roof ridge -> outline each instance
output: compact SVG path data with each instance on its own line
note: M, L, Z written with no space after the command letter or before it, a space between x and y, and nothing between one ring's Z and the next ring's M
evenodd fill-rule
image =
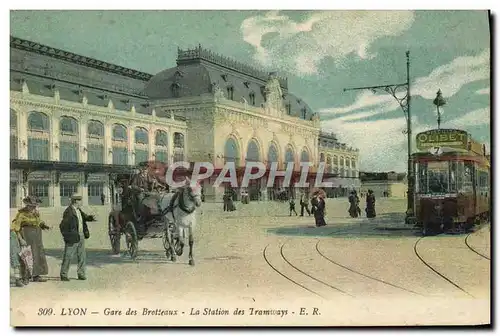
M153 77L153 75L147 73L106 62L85 56L84 56L31 41L15 37L11 35L10 38L10 47L35 53L59 59L97 69L131 78L147 81Z

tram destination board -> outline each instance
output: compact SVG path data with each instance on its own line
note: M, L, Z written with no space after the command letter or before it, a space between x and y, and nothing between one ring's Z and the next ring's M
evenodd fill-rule
M419 133L416 138L416 145L419 150L425 150L434 147L445 147L468 150L468 143L469 137L467 132L462 130L448 129L440 129L438 130L432 130Z

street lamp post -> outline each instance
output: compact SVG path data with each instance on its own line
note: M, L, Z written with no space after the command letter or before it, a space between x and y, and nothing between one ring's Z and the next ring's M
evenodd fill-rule
M441 121L441 112L439 108L442 106L443 106L447 103L446 102L442 96L442 93L440 89L439 89L436 97L433 101L433 104L436 105L437 109L437 119L438 129L440 129Z
M408 153L407 164L407 178L408 182L407 201L407 209L405 222L409 223L410 218L414 217L413 202L414 177L413 170L413 166L411 158L412 148L412 135L411 112L410 105L411 107L410 78L410 53L408 50L406 53L407 66L406 83L382 85L350 88L343 89L344 91L365 90L369 89L375 93L378 89L382 89L394 97L399 104L403 112L406 119L406 129L402 132L407 135L407 149ZM397 93L402 93L405 95L401 97Z

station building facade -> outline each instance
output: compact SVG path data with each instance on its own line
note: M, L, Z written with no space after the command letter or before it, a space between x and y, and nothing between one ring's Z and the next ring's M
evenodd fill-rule
M177 65L154 75L148 74L17 38L10 37L10 57L11 207L19 207L25 194L33 194L42 199L42 206L49 207L65 206L73 192L81 192L84 197L83 204L101 204L102 194L107 204L113 196L113 174L130 171L135 164L149 160L163 161L168 164L179 161L212 162L218 170L228 161L233 161L240 169L247 161L277 162L283 170L288 162L294 162L298 171L300 161L315 163L310 171L314 172L320 159L320 118L305 102L288 91L287 79L278 77L276 73L267 73L214 53L201 47L189 50L177 50ZM267 176L251 184L249 192L265 200L273 191L266 188ZM204 182L205 200L220 201L225 187L214 188L210 179ZM357 157L353 151L348 160ZM273 189L280 188L279 181Z
M335 176L325 179L333 184L332 188L327 188L326 192L329 197L343 197L348 195L350 191L355 190L359 192L361 184L359 173L359 149L352 147L345 143L340 142L337 136L333 133L321 131L319 137L319 161L325 162L325 171Z

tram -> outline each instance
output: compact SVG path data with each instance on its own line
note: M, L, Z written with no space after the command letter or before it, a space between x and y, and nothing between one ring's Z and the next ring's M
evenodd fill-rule
M490 220L490 161L486 153L485 145L475 141L466 131L455 129L434 129L417 134L416 141L418 152L412 154L415 176L414 205L417 227L421 228L423 235L430 235L442 232L451 233L460 233L470 230L482 220Z

